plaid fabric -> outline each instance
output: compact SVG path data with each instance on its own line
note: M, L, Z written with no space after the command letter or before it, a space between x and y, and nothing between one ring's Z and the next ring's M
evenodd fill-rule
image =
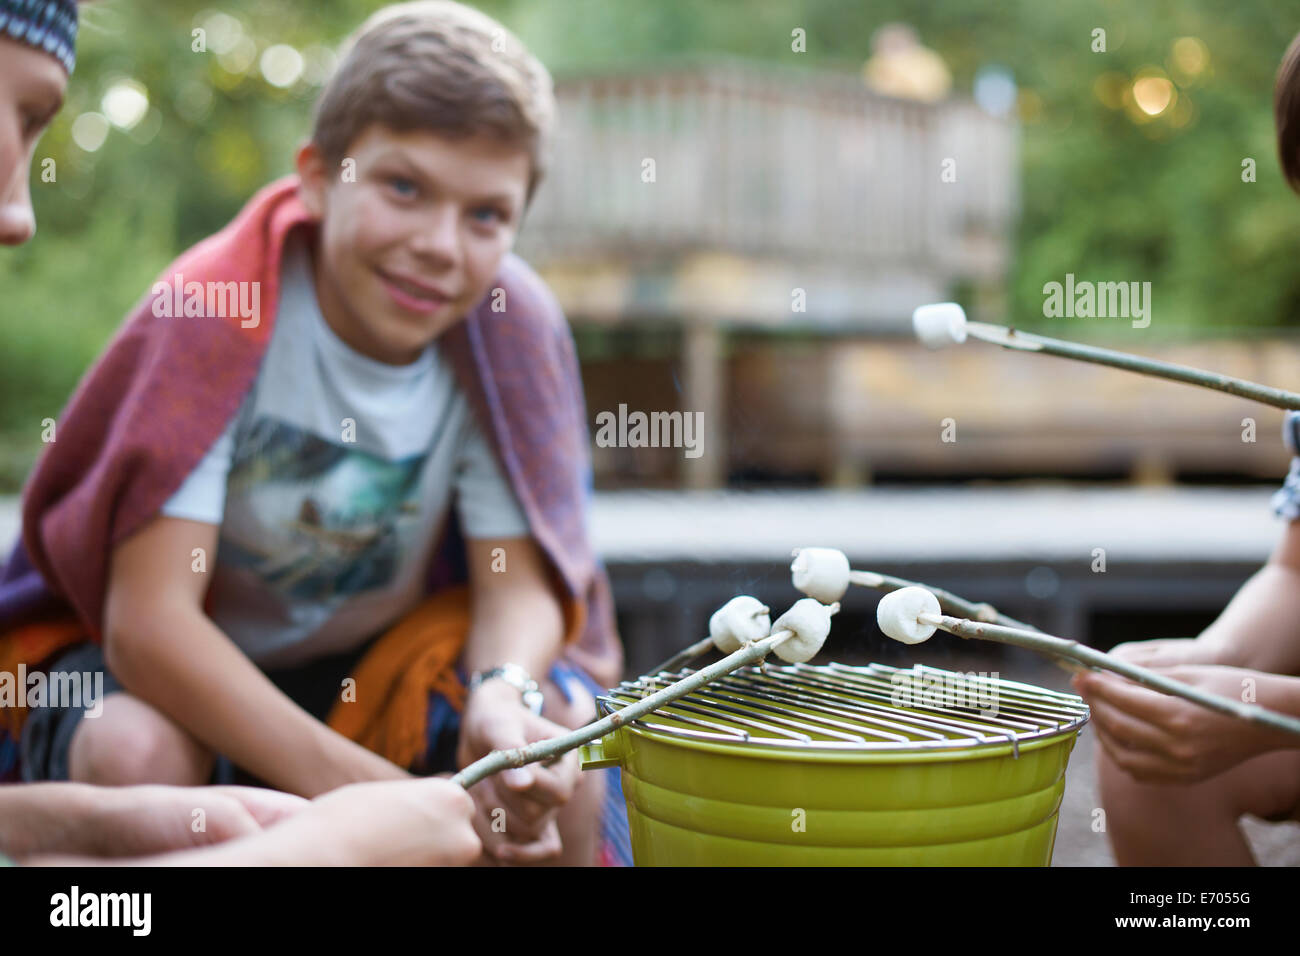
M52 55L62 64L69 74L73 72L75 61L75 44L78 26L78 12L75 0L0 0L0 34Z
M1300 412L1291 411L1286 414L1283 424L1283 439L1293 456L1289 472L1282 487L1273 494L1271 502L1273 510L1276 515L1289 521L1300 518Z

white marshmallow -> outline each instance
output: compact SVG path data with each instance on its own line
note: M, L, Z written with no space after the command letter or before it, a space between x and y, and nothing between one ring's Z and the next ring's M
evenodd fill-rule
M710 635L716 648L725 654L734 653L744 645L765 638L770 632L769 608L752 596L737 596L718 609L710 618Z
M775 646L774 652L780 659L789 663L803 663L814 657L822 648L831 627L831 616L840 609L838 603L824 605L812 597L799 600L772 625L772 634L782 630L789 630L794 634Z
M913 311L913 326L918 339L929 348L934 349L962 343L966 340L966 316L960 304L948 302L924 305Z
M836 602L842 598L849 586L850 565L847 557L842 551L828 548L804 548L796 550L791 567L793 585L797 590L825 604Z
M886 594L877 604L877 621L881 631L894 640L907 644L919 644L929 639L936 631L936 626L921 623L918 618L922 614L938 615L942 613L940 603L933 593L922 587L912 585Z

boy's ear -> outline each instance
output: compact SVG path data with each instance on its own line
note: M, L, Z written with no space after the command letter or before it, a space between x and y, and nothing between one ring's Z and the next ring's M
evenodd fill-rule
M299 147L295 159L296 170L300 179L299 196L304 205L315 219L323 218L328 175L324 158L316 144L309 139Z

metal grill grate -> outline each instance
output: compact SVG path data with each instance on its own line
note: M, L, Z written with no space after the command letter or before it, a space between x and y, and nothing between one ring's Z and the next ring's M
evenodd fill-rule
M927 667L898 668L886 665L769 665L765 671L752 666L730 674L632 723L632 727L701 740L816 750L880 751L959 748L1010 742L1018 753L1019 743L1074 731L1088 719L1089 711L1081 698L1017 682ZM617 710L691 673L689 669L624 682L598 700L603 714Z

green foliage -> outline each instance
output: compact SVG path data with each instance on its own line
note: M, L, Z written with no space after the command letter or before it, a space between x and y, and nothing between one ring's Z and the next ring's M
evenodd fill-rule
M871 35L883 22L909 21L950 66L957 95L968 95L977 70L992 63L1009 68L1020 87L1023 116L1022 214L1007 317L1017 325L1052 331L1042 312L1042 285L1072 272L1078 279L1151 281L1155 311L1149 336L1241 333L1291 325L1300 310L1300 206L1279 177L1271 112L1273 78L1283 50L1300 26L1300 12L1269 0L1154 0L1150 3L935 0L751 0L494 0L479 5L515 30L556 73L616 68L682 54L721 53L812 68L857 70L870 53ZM39 445L39 419L55 414L121 318L175 254L223 225L259 186L291 170L294 147L308 132L317 85L306 78L283 90L265 81L257 66L232 72L214 52L193 52L191 31L213 12L192 1L101 0L85 7L79 59L64 111L38 147L33 189L41 229L33 245L0 256L0 487L14 487ZM315 56L314 47L332 48L379 3L359 0L222 0L219 11L237 18L258 52L280 42ZM1209 69L1177 87L1184 111L1139 124L1127 110L1106 106L1096 92L1106 76L1128 84L1146 66L1170 72L1171 44L1181 36L1199 37L1209 49ZM88 153L75 144L70 131L78 115L100 109L103 94L124 77L147 88L151 111L132 131L113 129L100 149ZM789 34L796 26L807 30L807 54L792 53ZM1242 183L1241 162L1247 156L1257 163L1257 183ZM40 182L40 159L57 163L57 182ZM1090 49L1093 29L1107 30L1107 52ZM1069 334L1088 333L1076 320Z

